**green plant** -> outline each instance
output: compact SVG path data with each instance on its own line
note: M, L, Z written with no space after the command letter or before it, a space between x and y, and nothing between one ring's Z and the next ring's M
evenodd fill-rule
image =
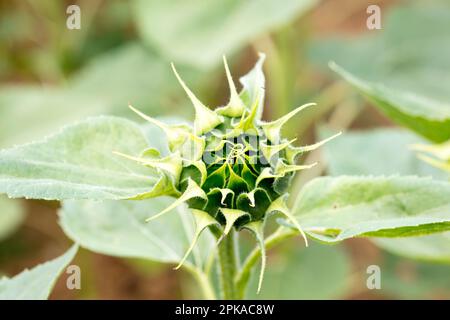
M196 116L193 127L182 125L168 125L147 116L131 106L129 107L142 117L163 130L168 138L170 154L161 159L159 150L153 148L143 151L139 157L118 152L115 153L159 171L161 177L153 190L144 197L150 197L164 195L174 196L178 199L159 213L147 218L148 222L165 214L185 201L191 210L195 221L196 228L193 242L176 268L180 267L189 255L201 233L208 228L217 237L219 244L219 259L222 288L225 299L243 296L240 286L246 287L246 280L237 284L238 289L233 282L236 272L235 242L232 231L234 226L237 231L246 229L252 232L259 243L262 253L262 264L258 289L259 293L262 284L265 266L264 239L264 225L269 215L278 211L291 221L307 242L306 236L286 204L288 187L294 173L316 165L296 165L296 159L298 155L315 149L338 135L333 136L313 145L298 147L293 146L293 140L289 141L281 137L281 130L284 124L300 111L315 104L310 103L299 107L283 117L273 122L261 122L264 90L257 88L262 85L263 77L261 67L265 57L261 55L257 68L241 79L243 86L241 94L237 92L225 59L224 61L230 92L229 104L213 111L200 102L181 79L174 68L176 76L195 107Z
M290 189L290 181L296 171L311 168L310 164L295 164L296 157L317 148L335 136L309 146L295 147L293 141L281 138L281 126L294 115L311 104L307 104L272 122L261 121L265 82L262 67L265 56L261 56L255 67L241 79L243 90L238 94L225 62L231 95L228 105L211 110L202 104L175 73L195 108L196 114L193 126L185 123L168 124L160 120L150 118L136 109L132 108L153 125L140 125L118 117L97 117L63 128L60 132L41 141L0 151L0 191L14 198L20 197L64 201L60 213L61 225L66 234L81 246L97 252L124 257L135 257L176 264L192 273L202 289L205 298L226 298L244 298L255 264L262 259L258 290L262 288L265 263L265 251L286 239L301 234L324 243L332 243L355 237L401 237L422 235L450 230L450 185L446 182L412 176L346 176L317 178L305 185L298 194L290 195L295 199L293 208L288 208L285 201ZM239 230L251 230L259 244L242 260L237 246L243 239ZM277 229L264 239L263 230L270 213L280 213ZM0 292L13 290L17 279L0 281ZM220 290L215 289L212 270L214 265L219 266ZM161 129L167 140L160 138Z

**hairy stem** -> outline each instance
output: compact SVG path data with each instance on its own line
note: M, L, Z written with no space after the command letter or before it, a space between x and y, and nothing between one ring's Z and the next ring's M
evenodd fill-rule
M242 268L236 276L235 280L237 295L237 299L243 299L248 285L253 268L258 261L261 256L261 251L259 247L255 247L251 253L247 257L243 264ZM286 239L296 236L298 233L298 231L293 229L288 229L284 227L280 227L265 240L265 246L266 250L271 248Z
M222 239L219 245L218 250L219 273L221 289L222 299L237 299L237 295L236 288L234 280L235 279L237 262L234 236L234 232L233 230Z

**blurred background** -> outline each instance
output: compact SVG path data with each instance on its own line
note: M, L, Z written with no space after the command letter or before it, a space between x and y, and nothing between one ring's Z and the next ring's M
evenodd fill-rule
M287 136L296 136L301 144L313 142L331 131L342 130L348 132L324 150L310 154L304 161L320 160L320 166L299 176L292 187L298 190L306 182L318 175L359 174L408 174L431 175L438 179L449 178L420 161L406 149L408 144L422 142L422 138L399 128L328 68L331 60L368 79L393 79L405 86L416 86L435 95L443 94L433 89L433 81L444 83L450 74L449 56L444 54L450 45L450 1L343 0L217 1L185 0L162 1L132 0L38 1L0 0L0 149L41 138L65 124L100 114L115 114L139 121L126 107L129 102L152 116L177 116L192 119L192 108L171 71L170 62L174 62L181 75L201 100L211 107L227 103L228 90L221 55L226 54L235 81L252 67L259 51L266 53L266 105L264 119L273 119L304 103L315 101L318 105L295 119L286 130ZM255 298L290 299L450 299L450 234L441 235L399 240L377 240L355 239L336 245L314 244L306 250L301 239L295 239L269 251L269 263L262 294ZM172 266L140 260L114 258L81 249L74 262L82 269L82 289L70 291L65 286L64 273L51 295L51 299L175 299L200 297L197 288L188 274L172 270ZM61 254L71 244L58 225L57 202L11 200L0 196L0 274L11 276ZM382 273L381 290L369 290L366 285L367 269L371 265L379 265ZM381 9L382 29L369 30L366 24L368 5L378 5ZM66 8L74 3L81 8L81 29L68 30ZM425 55L417 55L414 48L432 45ZM430 72L440 69L441 75ZM396 159L386 159L390 153ZM413 70L424 74L408 73Z

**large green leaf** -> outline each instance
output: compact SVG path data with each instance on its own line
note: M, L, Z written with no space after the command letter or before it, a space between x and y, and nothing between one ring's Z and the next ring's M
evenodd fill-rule
M249 0L245 1L231 0L219 0L206 2L201 0L179 0L170 2L153 0L135 0L135 11L138 27L141 35L146 42L160 50L162 54L178 62L205 68L212 67L220 63L223 54L232 54L260 35L288 23L311 7L317 1L309 0L298 1L290 0Z
M433 141L440 142L447 141L450 137L450 99L446 101L442 100L435 96L428 95L421 95L417 90L409 89L399 89L387 81L379 82L373 82L367 81L352 74L337 65L332 65L333 70L337 72L345 79L366 95L377 106L387 114L387 116L405 126L409 127L425 137ZM419 83L418 78L411 75L412 78L416 78ZM436 80L440 76L436 75Z
M450 230L450 183L437 181L427 178L394 176L390 177L359 177L344 176L336 178L328 177L318 178L308 183L299 193L294 210L300 224L311 237L328 242L333 242L359 236L394 237L421 235Z
M410 175L432 176L439 179L448 180L448 174L432 167L426 163L418 159L414 151L410 150L411 144L425 143L417 136L404 130L394 129L378 129L376 130L347 132L331 144L327 144L324 148L324 153L328 166L328 173L333 176L346 175L368 175L372 174L381 175L397 174ZM450 261L450 232L436 234L398 239L372 239L376 244L394 253L414 258L443 261Z
M139 126L130 121L114 117L96 117L64 128L60 132L41 141L13 148L0 151L0 193L6 193L11 197L20 197L52 200L75 199L121 199L135 197L151 191L158 178L154 171L134 162L114 154L113 151L119 151L127 154L138 155L149 146L146 137Z
M312 244L309 248L300 248L298 245L287 250L280 249L269 262L266 273L261 292L256 295L257 277L253 279L247 291L250 299L336 299L342 297L349 288L349 279L351 271L350 260L342 246L325 246L316 244Z
M188 248L193 236L193 222L192 215L186 207L181 206L164 215L159 218L147 223L144 221L151 215L161 211L170 205L175 199L167 197L161 197L140 201L105 201L101 202L89 201L64 201L60 214L60 223L66 235L84 247L95 252L115 256L131 258L140 258L169 263L178 263ZM200 237L199 245L195 247L192 255L196 264L201 265L206 255L214 242L209 233Z
M4 86L0 88L0 148L9 147L19 143L25 143L50 133L63 125L84 119L89 116L104 114L115 114L127 116L133 116L126 104L130 103L154 116L162 114L167 110L179 110L173 99L183 94L170 68L170 63L151 53L138 44L130 44L102 55L93 59L67 82L64 86L52 87L29 85L23 86ZM188 114L190 109L186 108L183 113ZM187 71L183 70L183 74L191 75Z
M429 139L440 142L450 139L450 92L447 85L450 81L450 60L446 57L450 55L450 8L448 4L429 4L423 3L396 8L389 13L383 25L383 30L377 31L377 35L355 39L336 38L321 41L313 48L311 57L320 63L327 61L336 61L337 65L332 65L333 69L365 95L388 116L399 123L412 129Z
M12 278L5 278L0 279L0 300L44 300L48 298L55 283L59 276L74 257L78 249L79 248L75 245L60 257L37 266L30 270L26 270Z
M0 241L3 240L13 233L23 221L25 215L20 202L16 200L9 199L4 196L0 195Z

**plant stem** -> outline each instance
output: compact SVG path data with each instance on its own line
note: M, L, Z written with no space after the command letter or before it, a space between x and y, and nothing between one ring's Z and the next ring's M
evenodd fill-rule
M215 300L216 296L210 280L208 276L205 273L201 272L197 272L197 273L196 277L201 288L205 299L210 300Z
M258 261L261 256L261 251L259 247L255 247L251 253L247 257L243 264L242 268L236 276L235 280L237 294L236 297L238 299L243 299L245 295L246 288L250 279L251 273L254 266ZM265 246L266 250L267 250L286 239L296 236L298 233L298 231L293 229L288 229L284 227L280 227L265 240Z
M216 299L216 295L214 289L208 276L208 275L197 268L186 262L183 266L186 270L190 272L196 280L200 287L204 298L208 300L214 300Z
M237 295L236 288L234 280L235 279L237 262L234 235L234 229L229 234L224 237L221 241L218 248L218 252L219 272L221 289L222 299L237 299Z

